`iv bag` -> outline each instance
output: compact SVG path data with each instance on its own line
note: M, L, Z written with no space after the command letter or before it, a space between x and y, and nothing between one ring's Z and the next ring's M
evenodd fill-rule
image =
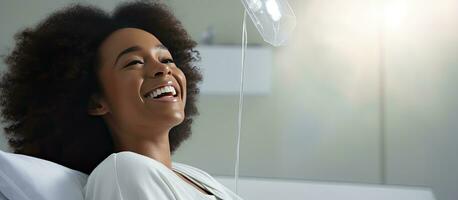
M296 26L296 17L287 0L241 0L244 6L257 29L262 36L264 40L274 46L278 46L286 44L287 39Z

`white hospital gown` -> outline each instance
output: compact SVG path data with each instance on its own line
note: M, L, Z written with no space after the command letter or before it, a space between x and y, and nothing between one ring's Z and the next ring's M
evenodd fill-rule
M87 183L84 189L85 195L85 200L217 200L221 199L226 200L242 200L237 195L218 182L206 172L191 166L179 163L172 162L172 171L160 162L146 156L132 152L126 151L117 153L113 153L97 166L89 176ZM211 192L214 195L208 195L203 193L176 175L174 171L186 177L196 184Z

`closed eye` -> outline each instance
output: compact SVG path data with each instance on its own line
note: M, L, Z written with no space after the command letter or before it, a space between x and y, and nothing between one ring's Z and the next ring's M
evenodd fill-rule
M166 59L162 60L162 63L174 63L174 60L172 59Z
M141 61L139 60L135 60L130 62L125 66L123 67L126 67L131 65L140 64L145 64Z

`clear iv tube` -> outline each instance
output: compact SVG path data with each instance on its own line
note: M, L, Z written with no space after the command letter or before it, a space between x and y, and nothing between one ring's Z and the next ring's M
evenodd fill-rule
M239 171L240 151L241 130L243 103L243 99L244 81L245 58L245 53L247 46L247 38L246 21L246 17L247 13L245 9L244 12L242 30L242 48L241 69L240 83L239 102L238 123L237 145L236 152L235 173L235 193L238 194L238 183Z

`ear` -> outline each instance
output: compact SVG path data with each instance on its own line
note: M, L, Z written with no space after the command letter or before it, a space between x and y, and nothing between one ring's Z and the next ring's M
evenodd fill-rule
M92 95L90 99L89 98L88 113L89 115L98 116L104 115L109 112L109 111L108 107L105 101L103 101L103 99L98 96L100 95Z

